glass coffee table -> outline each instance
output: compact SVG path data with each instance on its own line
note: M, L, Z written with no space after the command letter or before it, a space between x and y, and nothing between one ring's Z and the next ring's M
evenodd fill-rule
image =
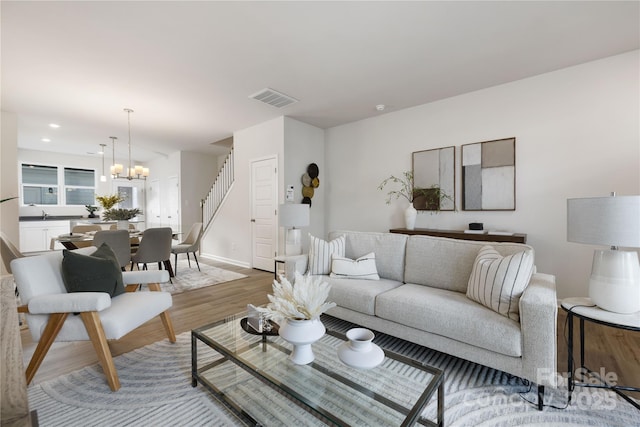
M287 358L291 351L291 345L276 335L248 333L240 324L244 314L235 316L192 330L192 385L196 387L200 383L249 425L273 426L277 425L402 426L415 425L444 426L444 375L442 371L395 353L385 350L385 359L380 366L368 370L351 368L340 362L336 349L347 340L343 334L327 329L327 333L313 345L315 360L307 365L295 365ZM437 401L427 409L427 405L437 392Z

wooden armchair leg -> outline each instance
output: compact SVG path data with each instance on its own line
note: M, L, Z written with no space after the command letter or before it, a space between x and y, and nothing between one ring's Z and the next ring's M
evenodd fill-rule
M138 289L139 285L140 284L127 284L129 285L125 285L125 291L128 292L134 292Z
M84 323L91 341L98 356L101 365L105 374L108 383L112 391L116 391L121 387L115 366L99 316L97 312L82 312L81 317Z
M27 384L30 384L34 377L44 358L58 334L64 323L69 313L55 313L50 315L49 320L44 330L29 364L26 371L26 380Z
M176 342L176 338L171 319L170 318L168 311L167 311L160 313L160 317L170 342L174 343Z

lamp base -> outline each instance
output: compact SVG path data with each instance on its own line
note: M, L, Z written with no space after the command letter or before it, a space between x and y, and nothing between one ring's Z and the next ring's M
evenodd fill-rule
M301 237L301 230L293 228L286 231L285 246L285 255L289 256L292 255L298 255L302 254Z
M640 310L640 266L637 252L633 251L607 250L595 250L589 287L589 296L598 307L608 311L624 314L634 313Z

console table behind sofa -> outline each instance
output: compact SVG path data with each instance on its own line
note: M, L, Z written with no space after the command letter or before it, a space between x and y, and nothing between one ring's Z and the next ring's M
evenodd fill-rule
M439 237L443 237L464 240L500 242L526 243L527 234L515 233L511 235L486 233L482 234L471 233L467 233L462 230L452 230L430 229L417 228L412 230L410 230L403 228L389 229L390 233L413 235L425 235Z

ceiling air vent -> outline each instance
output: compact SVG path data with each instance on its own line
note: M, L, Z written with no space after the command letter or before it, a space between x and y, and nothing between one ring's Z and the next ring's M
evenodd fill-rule
M262 102L277 108L282 108L291 104L298 102L298 100L289 96L269 88L266 88L248 97Z

